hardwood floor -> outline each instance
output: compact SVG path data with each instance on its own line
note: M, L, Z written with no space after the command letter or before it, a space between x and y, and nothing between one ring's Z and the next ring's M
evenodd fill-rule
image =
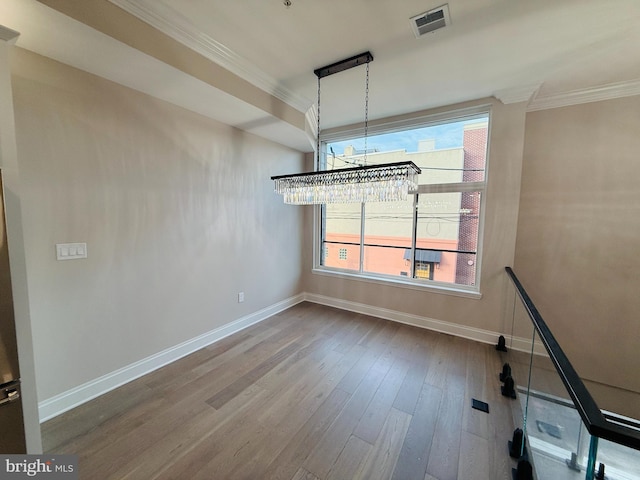
M462 479L485 480L510 479L514 462L508 457L507 444L514 430L509 399L500 395L498 375L503 363L492 346L314 304L302 303L43 424L43 441L47 452L78 454L80 479L272 479L295 480L364 479L431 480ZM472 397L490 403L490 414L470 408Z

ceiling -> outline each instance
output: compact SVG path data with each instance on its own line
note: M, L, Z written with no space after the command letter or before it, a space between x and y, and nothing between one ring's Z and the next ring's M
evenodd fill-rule
M368 50L375 56L370 66L369 119L377 119L492 96L506 103L529 101L530 110L640 93L640 3L636 0L448 0L451 25L416 39L408 19L441 5L442 0L294 0L288 9L281 0L38 0L3 0L0 6L0 23L21 33L17 45L166 100L302 151L311 151L317 86L314 69ZM323 129L362 121L364 114L364 66L322 79L321 122ZM231 84L220 84L220 75L200 75L159 53L139 39L134 41L127 30L136 29L150 39L140 20L171 37L171 41L196 51L208 61L267 94L275 102L254 101L255 92L244 94ZM290 108L292 115L277 113Z

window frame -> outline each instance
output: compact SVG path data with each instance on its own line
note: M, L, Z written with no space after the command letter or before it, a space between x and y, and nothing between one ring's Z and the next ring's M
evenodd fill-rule
M443 193L481 192L476 261L476 281L474 285L462 285L453 283L413 278L414 265L410 267L411 276L378 274L364 271L361 258L359 270L352 270L322 265L323 215L324 210L322 205L315 205L314 210L313 249L313 264L312 273L327 276L335 276L372 283L397 286L405 288L472 298L482 298L480 280L481 280L486 202L489 180L490 146L492 118L492 104L483 104L463 109L444 111L431 114L417 114L371 122L368 129L369 136L462 121L487 118L488 124L485 164L485 175L483 181L420 185L416 194ZM362 137L362 125L331 129L321 133L321 156L326 156L327 144ZM361 228L364 229L364 212L361 212ZM363 253L363 232L361 232L361 257ZM417 198L414 194L414 210L417 204ZM316 156L316 171L320 167ZM415 248L415 238L412 238L412 248ZM414 229L416 224L414 219Z

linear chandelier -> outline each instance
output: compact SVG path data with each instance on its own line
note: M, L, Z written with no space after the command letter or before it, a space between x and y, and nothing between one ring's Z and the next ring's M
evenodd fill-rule
M320 171L271 177L275 182L275 192L283 195L284 202L288 204L303 205L333 203L353 203L395 201L407 198L408 194L417 189L417 176L421 171L412 161L365 166L327 171Z
M317 165L320 166L320 81L323 77L355 67L364 63L367 67L366 74L364 136L365 145L363 161L364 165L351 168L273 176L271 178L275 183L275 192L282 195L285 203L299 205L376 202L406 200L409 194L417 191L420 169L411 161L373 165L367 165L368 102L369 82L369 63L374 59L370 52L366 52L315 70L318 81L317 144L316 146Z

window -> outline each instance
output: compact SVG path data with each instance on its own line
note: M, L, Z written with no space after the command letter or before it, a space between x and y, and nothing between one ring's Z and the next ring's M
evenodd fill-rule
M415 263L416 267L415 272L417 278L432 279L432 269L434 264L429 262L424 262L416 261Z
M457 287L477 292L477 283L482 200L486 185L486 165L489 118L488 112L474 112L472 116L426 124L417 122L405 127L385 130L384 125L368 136L366 153L363 138L334 134L323 143L324 158L319 169L335 169L411 160L422 169L418 193L401 202L387 202L359 204L329 204L320 207L319 243L321 248L316 267L320 270L421 285ZM333 258L326 253L330 246L339 249L339 256Z

